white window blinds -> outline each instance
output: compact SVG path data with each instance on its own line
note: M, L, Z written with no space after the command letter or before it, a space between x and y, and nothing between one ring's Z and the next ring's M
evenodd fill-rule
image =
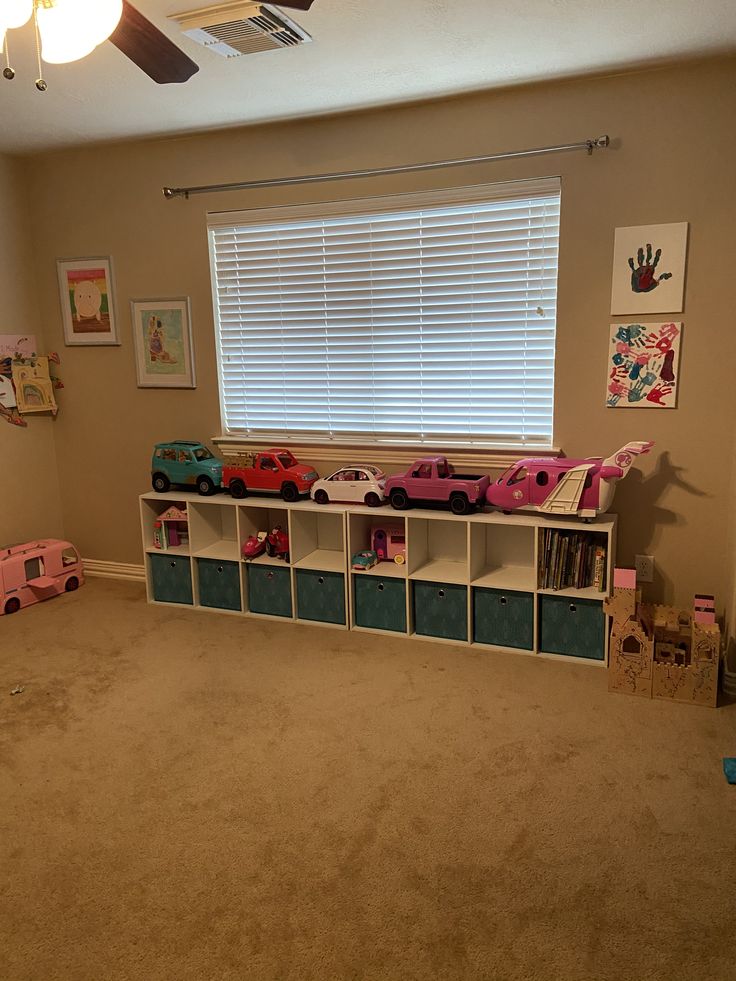
M560 199L559 180L507 184L310 208L286 215L281 210L210 216L209 226L223 419L226 432L260 436L512 444L552 444L557 269Z

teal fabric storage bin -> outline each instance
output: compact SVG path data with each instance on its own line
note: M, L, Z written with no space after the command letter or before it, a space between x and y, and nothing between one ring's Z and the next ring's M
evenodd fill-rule
M339 573L297 569L296 574L297 614L300 619L339 624L346 624L344 581L344 575Z
M289 567L247 564L248 597L249 608L251 612L291 618L292 614L291 576Z
M467 587L455 584L446 584L416 580L413 584L413 597L414 629L417 634L433 637L467 641Z
M402 579L389 578L383 579L377 576L360 574L354 575L355 625L406 633L406 582Z
M534 595L526 592L506 591L494 588L476 587L473 591L473 638L476 642L517 649L534 650Z
M186 556L174 556L163 554L151 554L149 558L150 562L152 593L155 600L161 602L175 603L193 605L193 595L190 559Z
M601 601L573 598L555 595L541 595L539 611L540 651L547 653L555 653L596 660L605 660L605 618Z
M201 558L196 560L197 566L199 590L199 604L204 607L237 611L241 611L240 578L239 563L230 561L221 561Z

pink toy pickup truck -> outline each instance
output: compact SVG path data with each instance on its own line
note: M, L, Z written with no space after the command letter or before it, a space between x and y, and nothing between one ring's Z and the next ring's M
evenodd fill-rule
M438 503L447 505L454 514L462 515L470 513L478 504L483 502L490 480L488 475L466 475L456 474L444 456L432 456L417 460L404 475L394 475L386 480L384 492L393 507L401 510L411 507L414 502Z

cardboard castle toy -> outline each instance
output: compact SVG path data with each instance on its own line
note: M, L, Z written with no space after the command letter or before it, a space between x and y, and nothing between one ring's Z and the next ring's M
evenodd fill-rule
M715 621L715 604L712 596L696 596L693 614L667 606L642 604L634 570L615 569L612 596L604 602L604 610L612 619L609 655L609 691L716 707L721 643L719 626Z

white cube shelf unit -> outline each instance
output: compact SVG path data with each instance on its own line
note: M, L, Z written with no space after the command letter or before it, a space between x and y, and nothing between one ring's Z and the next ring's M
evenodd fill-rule
M325 625L392 636L399 635L601 665L608 661L608 621L602 608L615 563L616 515L604 515L591 522L526 514L477 513L459 517L442 510L413 509L404 512L347 505L320 506L307 499L289 505L275 497L253 496L237 501L223 494L204 498L192 492L172 492L162 495L150 492L139 498L149 602L161 602L259 617ZM586 533L605 548L605 592L593 586L556 590L540 588L543 528ZM368 570L352 570L351 555L370 548L372 528L388 528L405 543L405 562L384 561ZM152 545L156 518L173 504L188 510L189 541L166 551ZM264 555L248 562L241 558L242 545L250 535L278 525L289 531L290 560Z

